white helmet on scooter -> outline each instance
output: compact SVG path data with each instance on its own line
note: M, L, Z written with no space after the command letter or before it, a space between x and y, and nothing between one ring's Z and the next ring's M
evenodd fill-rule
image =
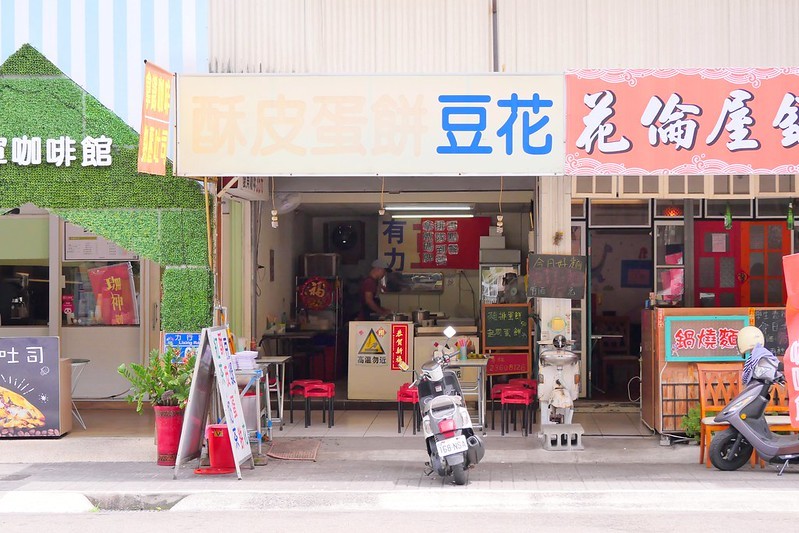
M760 329L754 326L746 326L739 331L737 337L737 345L739 353L742 354L749 352L758 344L764 345L765 343L764 335Z

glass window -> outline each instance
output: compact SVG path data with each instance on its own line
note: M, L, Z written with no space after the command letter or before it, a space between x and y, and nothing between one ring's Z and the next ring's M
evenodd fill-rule
M758 218L780 218L784 219L787 217L788 209L788 205L791 200L786 198L758 198L756 200L757 214Z
M49 313L49 267L36 265L0 265L0 325L7 326L47 325Z
M62 324L67 325L89 326L94 325L131 325L135 326L139 324L138 300L140 274L140 266L138 261L124 262L87 261L64 263L63 268L63 275L65 279L65 286L62 292Z
M646 200L602 201L601 200L590 200L590 223L592 227L650 227L650 202Z
M705 209L707 218L723 218L725 215L728 204L733 218L748 218L752 217L752 202L749 200L730 199L732 200L706 200Z
M581 199L573 199L571 202L571 219L584 219L586 215L585 212L585 201Z
M684 250L684 226L680 225L664 225L658 224L656 230L656 265L682 265L684 260L683 254Z
M655 199L655 218L682 218L684 214L684 202L681 200L673 200ZM696 219L701 216L701 200L692 200L693 211L693 215Z

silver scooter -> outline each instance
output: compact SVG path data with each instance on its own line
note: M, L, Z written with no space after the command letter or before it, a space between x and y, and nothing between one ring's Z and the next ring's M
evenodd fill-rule
M467 481L467 470L474 467L483 458L485 451L483 441L475 434L470 416L466 407L459 381L454 371L446 369L450 360L458 354L457 348L450 350L446 345L435 350L432 359L421 366L421 375L410 385L418 387L420 411L422 415L422 424L429 460L426 471L427 476L435 471L442 477L452 475L455 485L464 485ZM454 335L454 331L445 333L450 338Z
M768 350L759 343L751 349L751 354L744 368L744 382L746 386L715 418L716 423L727 422L731 427L714 434L709 447L710 462L719 470L728 471L736 470L748 462L754 450L763 459L771 463L783 464L777 475L781 475L789 463L799 463L799 437L795 435L778 435L771 432L765 417L765 410L770 401L771 387L785 385L782 363ZM739 333L739 351L740 345L743 329Z

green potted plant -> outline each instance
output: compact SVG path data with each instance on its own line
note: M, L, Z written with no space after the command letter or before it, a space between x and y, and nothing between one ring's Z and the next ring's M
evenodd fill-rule
M697 444L700 442L701 430L700 408L697 404L697 406L690 408L687 414L682 417L682 426L685 431L687 437L692 438Z
M170 347L164 352L152 350L145 365L136 363L122 364L118 367L118 372L130 382L130 390L126 399L137 404L136 411L141 413L143 404L147 399L154 408L156 424L156 437L158 448L158 465L174 466L183 422L184 409L188 400L195 363L196 356L192 354L187 357L182 357L178 349Z

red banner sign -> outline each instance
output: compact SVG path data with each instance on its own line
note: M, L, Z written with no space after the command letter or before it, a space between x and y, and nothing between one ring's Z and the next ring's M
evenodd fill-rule
M409 324L391 324L391 370L402 370L400 363L404 363L405 365L409 365Z
M519 374L529 372L529 360L528 353L524 352L522 353L492 353L487 363L486 372L488 376L496 375Z
M149 62L146 62L141 128L139 141L138 164L138 172L164 176L166 172L166 162L169 126L169 116L173 74Z
M792 174L796 172L796 162L799 155L799 68L743 69L718 69L640 69L578 70L567 73L567 141L565 173L571 175L625 175Z
M783 268L788 296L786 306L786 320L788 335L789 347L786 351L783 360L789 398L790 419L792 427L799 429L799 410L797 406L799 399L799 254L783 256Z
M95 318L98 323L109 325L135 325L139 324L138 310L131 267L129 263L121 263L113 265L88 270L88 275L96 301L96 314Z

